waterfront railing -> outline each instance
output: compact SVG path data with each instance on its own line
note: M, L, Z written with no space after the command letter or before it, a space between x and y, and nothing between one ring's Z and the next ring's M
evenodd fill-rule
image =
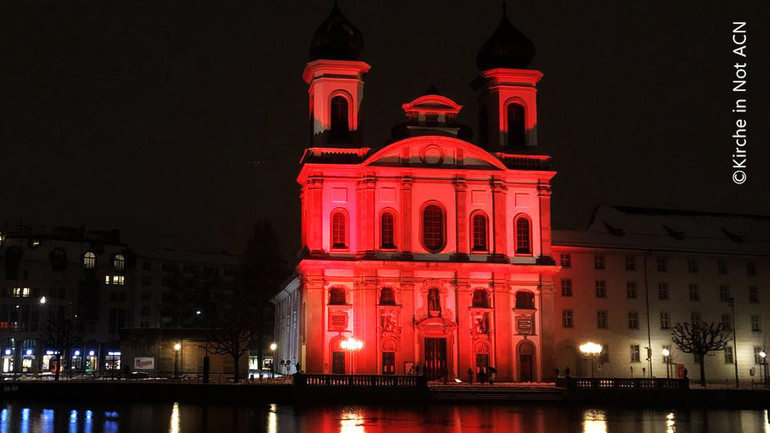
M557 379L556 386L571 389L629 389L652 390L678 390L689 389L689 379L649 378L581 378L565 377Z
M374 387L381 388L385 387L390 388L427 388L427 381L424 376L404 375L359 375L325 374L294 374L293 379L294 387Z

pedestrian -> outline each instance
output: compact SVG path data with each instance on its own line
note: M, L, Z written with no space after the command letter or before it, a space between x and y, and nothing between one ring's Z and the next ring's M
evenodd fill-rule
M418 377L420 374L420 364L418 364L414 367L415 373Z
M483 385L484 384L485 384L487 376L487 372L486 367L482 366L480 368L478 376L479 376L479 383Z
M686 367L683 369L683 373L684 379L688 379L688 371Z
M473 368L469 367L468 368L468 384L473 385Z
M488 381L490 385L494 385L493 384L496 374L496 368L492 367L489 367L489 374Z
M570 376L570 368L568 365L565 370L565 377L569 378Z
M555 376L556 378L560 377L560 370L557 366L557 368L555 368Z

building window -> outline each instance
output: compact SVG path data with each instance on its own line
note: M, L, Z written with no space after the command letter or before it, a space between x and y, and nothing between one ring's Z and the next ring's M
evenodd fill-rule
M531 241L531 227L529 219L524 215L517 217L515 222L516 244L516 248L515 250L516 254L520 254L524 255L528 254L532 254Z
M348 138L349 128L349 105L347 99L342 96L336 96L331 99L331 139L344 139Z
M111 276L109 275L105 275L105 285L110 285L111 283Z
M701 316L699 312L692 312L691 315L691 324L695 325L701 323Z
M690 283L689 286L689 297L691 301L698 301L700 300L699 291L699 285L696 283Z
M629 271L635 271L636 269L636 261L634 256L626 256L626 270Z
M637 311L629 311L628 314L628 325L629 329L639 329L639 316Z
M752 303L759 303L759 294L758 287L752 287L749 287L749 302Z
M574 324L573 321L573 310L569 309L564 309L566 310L562 310L562 327L565 328L572 328Z
M724 350L724 362L727 364L733 364L734 362L733 347L729 346L726 346Z
M750 276L756 276L757 272L756 271L756 266L754 262L748 262L746 263L747 275Z
M661 312L660 315L660 325L661 329L670 329L670 316L668 312Z
M347 225L346 216L343 211L335 211L332 215L332 249L343 249L347 248Z
M150 276L144 275L146 276L142 276L141 281L142 285L146 286L150 286L152 283L152 277Z
M604 329L608 328L607 311L605 310L601 310L597 311L597 328L600 329Z
M698 273L698 263L697 261L693 259L689 259L688 262L688 272L691 273Z
M329 305L346 305L346 292L344 288L334 287L330 289Z
M637 299L637 289L635 281L627 281L626 286L627 294L627 298L630 299Z
M525 112L524 107L520 104L516 103L512 103L507 106L507 120L508 142L508 147L524 147L526 143Z
M473 231L473 245L472 250L479 252L488 250L487 243L487 217L483 214L481 212L474 214L472 221Z
M562 253L564 254L560 254L560 265L564 268L571 268L571 254L567 253Z
M606 298L607 294L607 290L606 281L602 280L597 280L595 283L595 293L597 298Z
M729 302L731 297L730 294L729 286L725 285L720 285L719 288L719 296L720 302Z
M67 259L66 252L61 248L54 248L50 254L50 258L52 266L52 270L58 272L62 272L66 269Z
M751 328L753 332L759 332L761 331L761 327L760 316L758 315L752 315L751 318Z
M721 324L724 330L731 330L732 328L732 319L730 314L722 314L721 317Z
M516 294L516 308L527 309L535 309L534 295L532 292L526 291L517 291Z
M427 205L423 211L423 243L426 249L427 250L432 253L437 253L444 249L445 218L443 210L438 205Z
M601 270L605 269L605 260L604 255L595 255L594 258L594 268L597 270Z
M125 270L125 259L123 255L119 254L118 254L114 256L113 261L114 270L117 272L121 272Z
M630 362L635 363L641 362L640 361L640 346L638 345L631 345L630 348Z
M489 297L487 291L483 289L477 289L473 291L472 306L476 308L490 308Z
M718 262L718 273L722 275L727 275L728 273L728 269L726 261L720 260Z
M96 264L96 257L94 253L90 251L89 251L84 254L83 263L85 268L88 269L94 269Z
M656 261L657 263L657 271L660 272L668 272L668 265L667 258L663 257L658 257Z
M659 284L658 282L658 298L661 300L665 300L669 299L669 291L668 284L664 282L660 282Z
M563 279L562 278L561 283L562 296L566 297L570 297L573 295L572 284L572 280L570 279Z
M395 218L392 212L384 212L381 217L381 249L396 249L395 240Z
M122 275L114 275L113 278L113 284L118 285L124 285L125 283L125 277Z
M608 344L604 343L603 345L602 343L602 350L600 355L599 356L599 362L603 364L604 363L609 363L610 361Z
M385 287L380 290L380 305L396 305L395 295L393 289L389 287Z

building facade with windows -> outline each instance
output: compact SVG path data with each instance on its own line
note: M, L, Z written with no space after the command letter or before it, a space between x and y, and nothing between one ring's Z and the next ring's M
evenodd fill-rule
M476 57L481 73L472 86L477 90L481 122L479 142L471 143L469 129L457 121L461 106L432 87L425 94L403 105L406 121L393 129L393 142L378 148L366 142L359 129L365 76L371 67L358 59L362 43L361 34L345 19L337 6L314 35L304 77L309 86L311 139L302 159L300 172L303 256L295 277L276 298L276 333L280 336L277 357L299 363L303 371L323 373L408 374L420 370L432 378L467 376L467 371L495 367L499 379L533 381L543 378L543 307L550 304L552 274L558 269L551 257L550 220L550 182L555 173L548 168L549 157L536 152L536 86L543 74L527 68L534 55L533 44L513 27L506 17Z

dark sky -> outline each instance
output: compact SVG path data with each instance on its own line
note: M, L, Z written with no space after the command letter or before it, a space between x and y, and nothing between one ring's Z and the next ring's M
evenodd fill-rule
M85 224L94 229L118 228L132 245L240 251L250 226L259 216L271 218L285 244L284 255L292 257L298 246L299 218L296 178L299 157L307 141L307 90L301 76L313 32L329 13L332 1L283 0L271 2L4 2L0 16L0 223L52 226ZM539 87L539 142L554 158L554 225L559 228L574 226L596 204L615 204L770 215L769 85L770 7L763 1L512 1L508 11L515 26L533 40L539 52L531 66L546 73ZM475 95L468 85L477 74L475 54L497 25L501 14L498 1L436 0L369 2L341 0L343 12L364 34L363 60L373 65L365 85L365 131L367 142L376 147L388 139L391 127L402 120L401 104L419 96L432 83L463 106L461 121L476 126ZM735 60L730 39L733 20L748 20L749 180L739 188L730 181L733 125L731 82Z

